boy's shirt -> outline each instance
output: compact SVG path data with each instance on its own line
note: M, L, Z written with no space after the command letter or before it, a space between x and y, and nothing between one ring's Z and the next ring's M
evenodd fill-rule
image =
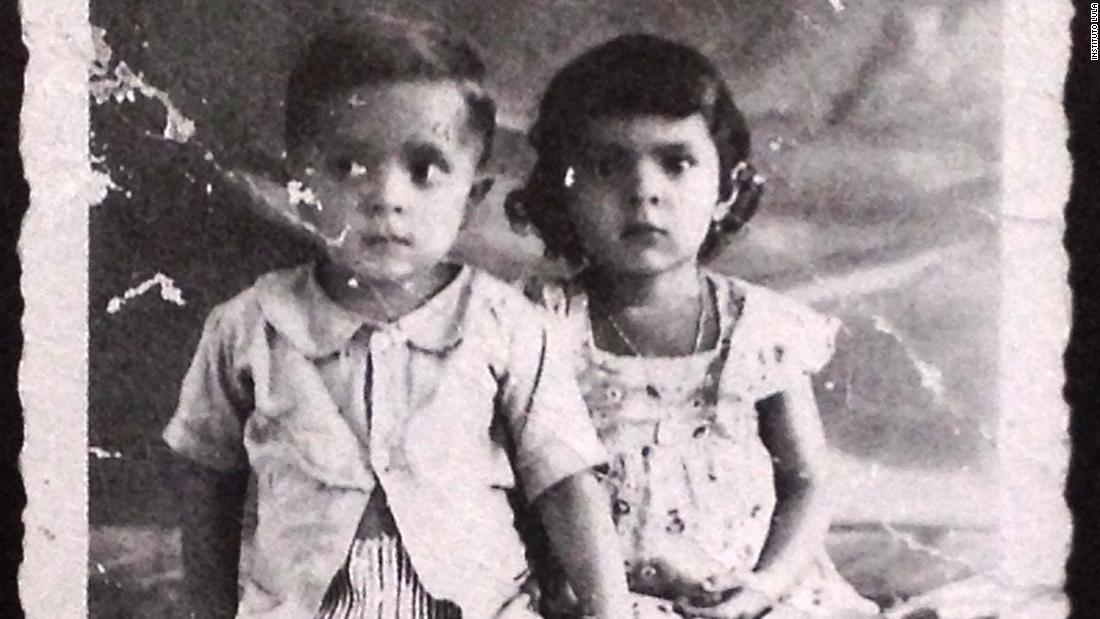
M257 479L257 523L251 568L245 579L238 617L309 617L317 610L330 580L343 563L372 490L380 482L405 545L424 586L433 596L455 602L469 619L489 618L519 593L529 570L507 493L517 485L531 501L555 483L607 460L556 337L550 337L546 317L511 287L468 266L440 293L395 323L373 327L329 299L318 286L311 266L265 274L254 286L211 311L195 358L183 382L179 406L163 437L177 453L225 472L250 466Z

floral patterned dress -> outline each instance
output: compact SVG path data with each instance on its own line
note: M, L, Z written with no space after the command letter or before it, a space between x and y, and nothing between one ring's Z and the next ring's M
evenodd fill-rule
M635 592L635 615L640 619L673 615L671 600L715 574L733 571L751 572L761 555L776 504L772 460L758 432L756 403L819 370L831 356L838 323L770 290L714 274L706 276L718 310L720 336L714 349L680 357L617 356L594 345L586 296L576 285L541 285L536 297L562 318L576 349L577 374L595 426L612 459L601 479L611 498L614 521L621 540L631 590ZM822 548L793 589L779 599L768 618L864 617L876 614L877 605L861 597L836 571Z

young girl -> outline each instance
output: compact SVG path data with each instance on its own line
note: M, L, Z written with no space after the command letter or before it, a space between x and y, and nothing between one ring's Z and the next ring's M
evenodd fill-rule
M809 377L830 358L837 323L770 290L701 267L754 212L762 181L748 168L749 136L744 120L712 63L691 48L653 36L629 34L588 51L561 70L547 87L530 138L538 159L525 187L510 195L506 210L515 226L533 226L549 254L577 267L577 274L565 283L534 282L528 291L564 318L575 345L579 381L592 418L613 459L602 481L611 498L637 617L655 617L677 612L685 616L742 617L865 616L878 611L839 576L823 551L829 516L825 482L828 455Z
M288 80L286 115L289 172L300 181L297 219L313 233L324 253L317 263L265 274L253 286L213 310L184 383L177 412L163 435L168 444L191 463L184 487L183 563L192 605L188 616L309 619L479 619L534 616L527 590L528 566L513 507L526 504L540 516L590 612L608 618L628 608L620 554L603 492L589 471L606 460L567 362L549 336L541 311L511 288L486 274L445 260L465 217L467 204L483 196L488 184L479 177L494 129L494 104L482 89L483 65L469 45L438 30L383 20L323 32L311 44ZM236 571L241 529L239 517L249 471L256 479L258 512L250 565L238 606Z

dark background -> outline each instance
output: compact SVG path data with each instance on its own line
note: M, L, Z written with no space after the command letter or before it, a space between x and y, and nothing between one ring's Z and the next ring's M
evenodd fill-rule
M764 2L691 1L377 2L94 0L91 18L112 54L98 83L108 89L121 61L157 90L92 105L92 150L116 187L91 211L90 354L89 418L93 599L118 602L178 576L174 528L180 508L164 474L165 450L158 439L207 312L270 268L302 261L310 250L253 214L248 197L225 179L224 170L270 171L279 159L283 79L293 55L315 24L338 12L365 6L445 22L465 31L484 49L501 107L502 127L492 163L501 180L455 252L508 278L540 267L538 242L513 236L504 225L499 203L531 163L522 138L542 85L566 59L616 33L637 30L655 31L695 44L719 63L752 127L755 165L770 178L761 215L713 267L790 292L845 319L838 355L818 383L822 413L846 486L833 549L862 588L882 596L919 591L990 565L982 535L996 520L988 505L995 454L998 301L1000 4L992 1L849 1L839 11L827 0ZM881 532L882 522L913 532L919 544L952 548L961 566L931 570L893 537L858 536L851 531ZM109 313L108 302L160 272L173 278L187 304L162 301L156 288ZM163 138L167 112L161 94L197 128L184 144ZM111 616L111 605L102 601L100 616Z

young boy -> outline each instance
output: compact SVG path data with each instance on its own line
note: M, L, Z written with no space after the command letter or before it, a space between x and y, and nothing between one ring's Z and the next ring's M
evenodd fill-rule
M589 471L606 459L576 386L538 311L509 287L478 270L445 262L468 208L485 194L490 184L477 176L488 155L494 124L494 104L481 88L484 67L471 47L433 28L379 20L325 32L311 44L287 83L286 130L290 171L309 191L297 214L325 250L318 264L270 273L211 313L164 440L189 463L184 487L184 568L194 616L281 617L462 617L466 619L531 615L534 602L524 591L530 573L512 505L518 489L542 519L555 555L564 562L573 588L596 616L625 615L626 581L604 494ZM241 511L249 470L256 478L258 514L251 565L236 603Z

